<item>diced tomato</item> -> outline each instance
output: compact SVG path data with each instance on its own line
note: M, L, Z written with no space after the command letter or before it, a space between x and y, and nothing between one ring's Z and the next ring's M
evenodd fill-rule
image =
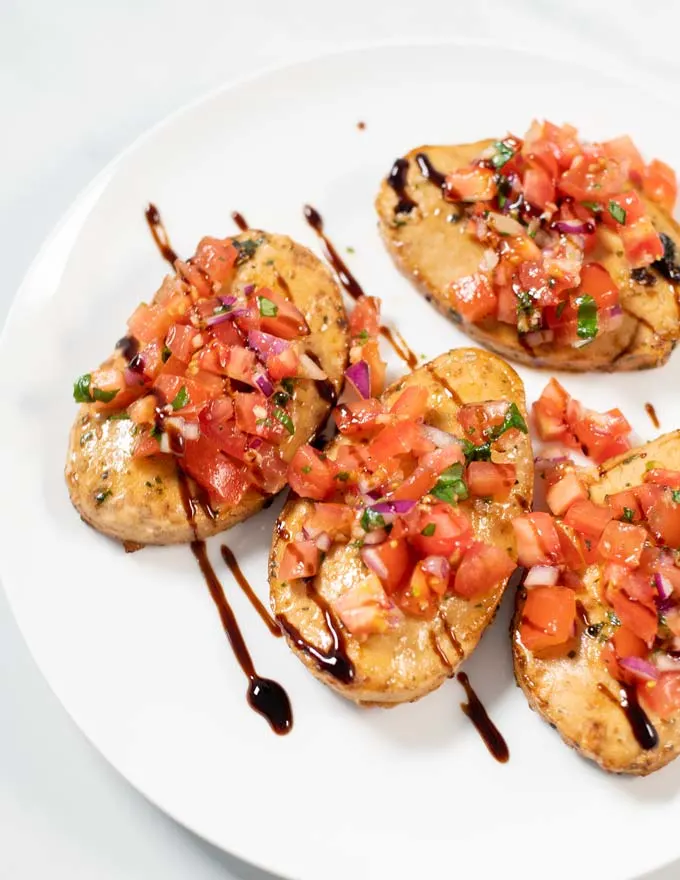
M395 595L395 600L398 604L408 615L424 619L430 619L434 616L438 603L438 594L431 590L429 577L419 564L416 564L411 571L408 583L404 589Z
M604 528L597 547L598 552L604 559L634 568L639 565L641 555L647 536L646 531L643 527L621 522L616 520L610 520Z
M371 436L380 426L379 418L385 415L385 408L381 402L373 398L341 404L332 412L339 431L344 435L358 438Z
M562 553L559 537L555 527L555 521L549 513L535 512L514 517L512 524L516 538L519 564L528 567L536 565L554 565L562 562Z
M128 413L132 421L137 425L146 424L150 424L154 422L156 407L157 403L155 398L152 394L147 394L131 404L128 408Z
M349 316L349 327L352 338L359 336L364 332L370 337L376 337L380 331L380 301L377 297L361 296L357 302Z
M658 541L674 549L680 549L680 505L671 499L670 491L665 490L663 494L649 509L646 515L650 530Z
M358 637L385 633L399 625L402 619L402 613L386 595L377 577L371 575L332 601L332 606L345 627L354 635Z
M555 521L555 527L557 532L564 561L564 563L570 571L577 572L586 565L585 552L581 536L568 526L560 521Z
M642 157L629 136L626 135L607 141L601 143L601 147L606 157L614 159L623 167L627 167L629 177L631 177L638 185L641 181L644 170L644 162Z
M491 169L480 166L471 166L448 173L446 177L446 197L453 201L461 200L470 202L487 201L493 199L497 192L496 173Z
M618 408L612 409L604 413L600 413L579 407L572 418L568 407L567 418L570 428L583 448L585 454L596 462L601 463L613 456L631 448L629 434L632 429L629 423Z
M631 226L645 216L646 211L644 203L640 197L636 190L629 190L611 197L608 201L607 211L601 213L601 218L603 223L613 229L618 230L624 226ZM614 217L611 210L612 204L617 205L621 208L624 214L623 222L621 222Z
M598 310L603 310L618 305L619 299L619 290L607 269L599 263L592 262L584 265L581 270L581 279L579 287L576 292L576 296L589 295L595 300Z
M407 419L411 419L415 420L423 417L427 410L429 397L427 389L416 385L411 385L403 391L392 405L390 409L390 413Z
M588 491L585 485L574 472L570 472L549 488L546 494L546 501L551 511L555 516L559 516L565 513L572 504L576 501L588 498Z
M107 411L116 411L127 406L145 390L140 386L126 387L125 378L123 372L113 367L102 367L92 372L89 389L90 394L94 399L93 407L98 410ZM111 395L111 400L105 399Z
M257 304L260 316L259 323L262 331L288 340L308 335L310 331L304 316L297 307L278 292L265 287L257 290L251 297ZM270 312L274 312L273 316Z
M634 269L648 266L663 256L664 252L663 244L649 217L645 216L629 226L620 227L619 232L626 257Z
M370 385L371 397L378 397L384 389L386 370L386 363L381 357L379 345L376 339L372 339L362 345L361 350L361 359L365 361L369 367Z
M513 326L517 324L517 297L511 284L505 284L496 287L497 297L497 310L496 317L498 321L509 324Z
M497 307L497 297L487 276L481 273L461 277L452 282L450 288L450 294L452 306L465 320L473 323L495 314Z
M161 374L155 380L154 387L166 403L173 404L173 408L177 407L177 411L180 416L187 411L197 412L211 397L211 391L202 384L184 376ZM177 399L184 398L184 405L179 408Z
M606 496L606 501L610 508L615 519L638 523L642 518L642 514L636 494L631 490L623 490L623 491Z
M213 292L212 286L209 278L205 272L191 260L184 261L179 259L175 261L175 268L179 275L190 285L195 288L196 294L202 298L209 298Z
M508 401L504 400L488 401L483 403L465 404L458 410L457 417L465 438L476 444L482 443L486 438L487 433L492 429L502 425L509 406Z
M338 444L336 456L336 462L341 472L351 473L363 469L366 465L366 447L357 445L353 443Z
M465 459L461 448L458 444L435 450L423 456L413 473L400 484L390 495L390 500L411 500L418 501L434 487L440 474L450 466L457 463L463 463Z
M680 673L674 672L666 672L661 674L652 687L642 683L638 685L637 692L639 697L649 709L665 720L671 719L680 707Z
M642 179L643 192L646 196L657 203L669 213L673 211L677 195L677 182L674 170L661 160L653 159L643 172Z
M448 558L462 554L470 547L474 540L474 535L471 524L467 516L446 503L438 502L427 508L416 508L407 519L409 536L408 541L421 557L432 556L443 556Z
M337 465L328 458L323 458L320 453L311 446L307 444L302 446L297 450L290 463L288 471L288 479L291 489L301 497L321 501L327 498L333 493L335 486L335 475L337 471Z
M646 471L644 475L645 482L651 483L674 489L680 488L680 472L667 469L654 467Z
M621 191L625 184L627 176L626 171L615 159L603 156L595 156L584 151L583 155L576 156L568 169L559 177L558 188L578 201L600 201Z
M250 440L250 447L246 452L246 456L253 456L254 460L247 464L249 477L262 491L268 494L276 494L286 485L288 465L282 457L278 446L267 441L258 439L256 450L254 440Z
M532 205L542 210L544 210L548 202L554 203L555 199L555 188L552 177L543 167L538 165L528 169L525 173L523 181L523 190L524 198Z
M576 441L567 423L566 416L567 405L570 399L569 395L556 379L551 378L538 399L533 405L532 410L534 419L539 436L543 440L553 442L562 442L568 445L576 445Z
M388 539L379 544L369 547L370 551L384 568L386 575L381 580L388 592L393 592L403 581L411 564L407 542L402 538L389 537Z
M185 364L189 363L194 352L193 340L197 333L196 329L191 325L179 324L175 323L170 328L166 337L165 343L168 348L176 358Z
M233 396L236 424L240 431L276 442L280 442L289 435L284 425L273 416L273 407L264 395L259 392L235 392Z
M653 506L657 504L660 500L664 498L666 494L663 487L653 483L644 482L640 485L636 486L631 490L636 496L645 518L647 517Z
M189 475L208 491L211 500L219 505L236 506L241 500L248 485L248 479L245 470L228 459L213 442L200 435L197 440L185 441L184 455L182 465Z
M244 383L257 387L255 382L254 375L257 365L257 359L253 352L241 347L229 347L227 351L226 363L224 365L224 372L231 378Z
M378 463L385 463L394 456L407 455L420 456L435 449L434 444L426 439L422 432L421 426L412 421L401 421L396 424L386 426L369 442L368 451L371 458Z
M349 540L354 520L354 514L351 508L341 503L329 503L317 502L314 506L313 516L305 525L319 532L327 532L333 540Z
M502 501L508 498L511 489L516 481L516 469L514 464L499 464L492 462L474 461L469 464L466 474L466 480L470 494L475 496L492 498L496 501Z
M149 457L153 455L160 454L160 445L158 439L150 433L150 430L146 430L138 434L133 453L133 459Z
M497 546L475 541L472 545L464 554L453 580L453 592L462 597L470 599L487 594L497 589L500 584L508 579L517 566L506 551Z
M629 684L635 684L635 676L618 663L619 659L630 657L646 658L648 653L647 644L627 627L622 625L617 628L611 641L602 650L601 657L610 675L616 680Z
M602 574L602 582L605 597L613 608L620 621L646 643L649 648L653 645L658 626L658 621L653 589L650 577L615 563L607 563Z
M320 558L320 553L314 541L297 541L286 544L278 572L278 578L283 581L312 577L318 573Z
M572 589L564 587L536 587L528 591L522 611L522 618L519 630L519 637L526 650L537 652L562 645L569 641L574 633L576 617L576 596Z
M137 308L128 321L128 327L130 332L135 338L144 343L151 342L156 339L164 339L174 319L163 306L157 305L150 306L143 302Z
M282 350L280 353L272 355L267 362L267 370L271 379L275 382L279 381L285 378L290 378L299 375L300 369L300 359L297 351L293 347Z
M589 500L579 500L574 503L565 514L564 519L565 523L570 526L577 532L594 542L599 540L606 526L612 518L612 512L609 508L597 504Z
M239 252L231 240L220 240L208 237L204 237L199 243L192 261L198 267L204 272L213 283L224 285L233 277L235 263Z

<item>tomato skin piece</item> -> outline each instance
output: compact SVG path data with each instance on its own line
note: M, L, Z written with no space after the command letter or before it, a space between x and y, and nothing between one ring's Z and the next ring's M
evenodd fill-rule
M524 197L531 205L544 210L548 202L555 202L555 188L553 179L545 168L538 165L525 171L523 182L523 191Z
M420 426L412 421L405 421L392 425L386 425L370 442L368 446L368 455L378 463L383 464L394 456L411 455L417 457L435 449L434 444L427 440L422 433Z
M373 545L371 549L377 555L387 571L387 577L380 579L388 593L392 593L402 584L411 565L411 560L406 539L390 537L380 544Z
M519 637L525 648L533 653L565 644L573 637L576 618L576 595L572 589L565 587L539 587L528 590L522 613L522 619L519 629Z
M191 325L174 323L169 330L164 343L174 356L184 364L188 364L194 352L193 341L197 334L196 328Z
M464 320L474 323L495 314L497 309L497 297L487 276L481 273L477 273L462 277L453 281L450 286L450 298L452 307L461 315Z
M465 552L473 543L474 535L470 521L466 515L443 502L439 502L426 509L416 509L407 519L409 543L421 557L432 556L443 556L448 558ZM423 531L432 526L434 530L431 535L423 534Z
M560 516L565 513L574 502L588 498L588 490L574 472L568 473L549 488L546 494L546 500L551 512L556 516Z
M612 518L612 513L610 509L596 504L589 500L582 500L574 503L565 514L564 522L580 534L594 541L599 540L605 527Z
M516 539L519 564L526 567L537 565L554 565L562 563L562 550L554 519L549 513L535 512L514 517L512 524Z
M653 468L645 472L643 480L647 483L651 483L665 487L676 489L680 488L680 472L661 468Z
M597 550L601 557L609 561L635 568L639 565L642 552L647 537L647 533L644 527L620 522L612 519L605 527L598 543Z
M377 418L385 415L385 409L382 403L374 398L370 398L366 400L362 400L341 404L333 410L333 415L340 434L357 438L368 437L377 431L381 425Z
M653 159L642 173L642 181L643 191L646 196L657 203L669 213L673 211L677 195L677 182L674 170L661 160Z
M320 553L314 541L296 541L286 545L279 567L278 578L285 581L311 577L315 576L318 572L320 560Z
M415 420L423 417L427 411L429 396L427 390L420 386L413 385L406 388L399 396L390 409L391 414L408 419Z
M332 495L335 488L335 476L337 472L337 465L328 458L322 458L319 452L310 445L306 444L298 448L289 465L288 472L288 480L291 490L296 493L302 498L308 498L318 501L322 501Z
M652 533L658 541L674 549L680 548L680 505L672 501L669 491L664 491L662 496L652 506L647 513L647 520Z
M309 521L309 528L319 532L327 532L333 540L349 540L354 522L354 513L346 504L340 503L316 502L314 506L314 511Z
M233 463L219 450L217 446L205 437L200 436L196 441L185 441L182 468L209 492L211 500L221 506L236 506L241 500L248 485L248 481L245 469Z
M639 684L637 690L638 697L645 705L663 719L670 720L680 707L680 673L674 672L666 672L661 674L653 687L649 687L645 684Z
M398 486L390 495L390 500L409 500L418 501L434 487L439 477L447 468L456 463L462 463L466 460L461 448L458 444L435 450L424 455L411 475Z
M466 168L461 168L446 175L446 197L451 201L476 202L488 202L495 196L498 189L496 185L496 173L489 168L485 168L478 165L471 165Z
M367 333L369 337L377 337L380 331L380 301L377 297L363 296L358 300L349 316L349 327L351 336L354 337L358 336L363 332Z
M502 501L507 499L512 488L516 482L516 467L512 464L499 464L492 462L474 461L469 464L466 474L466 480L469 494L480 497L489 497L496 501Z
M516 564L504 550L494 545L488 545L476 540L464 554L453 579L452 590L459 596L469 599L488 594L497 588L499 584L508 579L515 569Z
M638 499L634 491L630 490L623 490L623 491L606 496L606 501L612 512L614 519L623 519L630 516L630 522L637 523L642 520L642 513Z

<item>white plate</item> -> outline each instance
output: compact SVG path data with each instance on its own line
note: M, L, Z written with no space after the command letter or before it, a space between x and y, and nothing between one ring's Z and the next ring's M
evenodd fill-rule
M4 484L0 528L2 578L18 622L44 675L85 734L126 778L158 806L208 840L274 872L306 880L385 876L397 880L448 875L479 876L568 877L578 868L590 876L631 877L680 855L676 816L680 803L680 762L643 781L609 777L577 757L528 707L513 681L507 632L509 602L467 668L474 686L511 746L510 764L495 764L458 705L464 694L456 681L416 704L387 711L356 709L316 682L281 642L270 637L220 563L216 539L209 547L260 671L283 682L292 699L296 722L291 736L277 737L245 703L246 688L189 548L151 549L131 556L81 523L69 503L62 475L68 427L74 415L71 381L108 354L134 305L154 292L165 270L144 223L143 208L150 199L160 207L178 252L189 254L202 234L228 235L234 208L263 229L285 232L315 248L318 242L301 217L304 201L319 207L331 237L346 254L366 291L383 298L386 321L397 325L415 351L431 356L469 341L431 309L397 273L379 240L372 203L378 184L396 156L419 143L462 142L512 130L522 134L533 116L572 121L593 139L630 131L647 157L658 155L680 168L680 154L667 92L662 103L585 69L497 49L442 45L384 48L333 56L270 73L211 96L156 128L104 172L78 201L41 253L17 297L2 340L0 359ZM603 377L566 377L567 388L594 408L620 405L644 439L655 434L642 405L651 400L666 431L679 424L678 359L659 371ZM278 505L224 536L262 597L267 595L265 559ZM528 398L533 400L548 377L525 369Z

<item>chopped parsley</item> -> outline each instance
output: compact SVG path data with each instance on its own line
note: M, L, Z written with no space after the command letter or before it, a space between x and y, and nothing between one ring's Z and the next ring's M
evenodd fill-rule
M613 219L618 223L622 225L626 224L626 211L618 203L611 199L608 204L608 210Z
M277 391L273 396L273 401L279 406L285 406L289 402L290 398L289 394L283 391Z
M154 425L151 430L150 432L150 436L156 439L160 439L162 432L159 428L158 426Z
M356 335L355 339L362 344L366 343L369 339L369 334L367 330L363 329Z
M624 506L623 510L623 514L621 520L628 523L633 523L634 513L633 509Z
M120 411L122 412L111 414L108 418L108 420L129 420L130 418L129 414L125 411Z
M263 296L258 296L258 303L260 315L264 317L276 317L278 314L278 306L271 300Z
M436 528L435 523L429 523L421 530L421 535L426 537L430 537L434 535Z
M588 341L592 341L597 335L598 331L597 306L595 301L592 296L585 294L574 299L578 309L577 326L577 336L581 339Z
M92 396L94 401L108 403L114 399L118 393L120 389L116 389L109 391L105 391L94 386L92 389Z
M169 359L170 358L172 353L168 346L167 345L163 347L162 355L161 355L163 363L166 363Z
M92 398L90 392L91 374L82 374L75 382L73 388L73 396L75 401L79 403L87 403L92 402Z
M561 319L563 313L566 307L568 300L563 300L557 305L556 312L556 316L558 320Z
M645 463L645 471L649 471L660 467L660 463L656 461L652 460L649 461Z
M514 155L514 150L503 141L498 141L493 144L494 151L495 151L490 160L494 168L499 169L503 167Z
M351 246L347 246L346 249L348 253L353 254L355 253L355 248Z
M238 266L254 255L258 247L263 241L263 237L255 240L251 239L245 239L241 241L234 239L233 243L239 252L236 262Z
M585 207L594 212L598 212L602 210L602 208L600 204L596 202L590 201L582 201L581 204Z
M515 428L526 434L528 433L528 427L516 403L511 402L505 414L503 423L489 431L487 435L490 441L496 440L508 430Z
M182 386L178 392L171 405L174 411L178 410L184 407L188 404L190 399L187 391L186 386Z
M284 378L281 382L282 387L288 395L292 397L294 393L294 384L292 378Z
M310 465L306 465L301 468L302 473L304 474L308 474L312 471L312 467Z
M283 409L279 407L275 407L272 414L285 428L291 436L295 434L295 427L292 419L288 413Z
M348 471L341 471L336 474L335 479L336 479L342 482L345 482L349 480L350 474Z
M430 493L432 495L440 500L454 505L459 500L465 500L468 496L468 490L463 478L463 465L460 463L455 463L445 470L440 476L436 484Z
M617 615L612 611L607 611L607 617L608 621L612 626L616 627L621 626L621 622Z
M672 498L673 502L678 503L680 503L680 489L673 489L672 492Z
M489 442L483 444L477 445L466 439L464 439L462 446L467 463L474 461L491 461L491 451Z
M370 531L375 529L384 527L385 523L383 516L381 514L374 511L370 508L366 508L361 516L360 523L364 531Z

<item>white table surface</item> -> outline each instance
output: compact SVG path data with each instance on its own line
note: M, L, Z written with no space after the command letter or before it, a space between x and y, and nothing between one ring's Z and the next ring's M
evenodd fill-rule
M660 89L677 88L680 78L677 46L680 6L674 0L601 2L589 0L466 0L340 0L256 0L248 3L231 0L0 0L0 255L2 263L0 325L4 322L12 297L42 241L84 185L130 141L175 108L228 81L269 66L358 44L478 38L581 58L655 81ZM0 589L0 880L30 878L120 880L132 878L262 880L270 877L199 840L147 803L112 769L78 731L47 686L30 657ZM671 880L680 876L680 863L648 876L652 880ZM578 865L578 875L588 879L587 866ZM508 878L519 876L508 862Z

